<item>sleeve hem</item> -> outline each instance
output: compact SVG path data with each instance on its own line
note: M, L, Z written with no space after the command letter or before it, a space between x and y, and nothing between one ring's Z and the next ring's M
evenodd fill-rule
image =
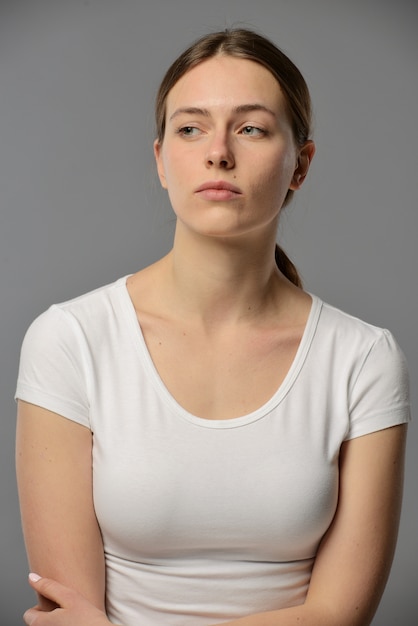
M348 432L344 440L346 441L395 426L408 423L411 421L411 413L409 405L391 411L384 414L381 413L372 415L367 419L362 420L362 423L355 426Z
M90 422L88 417L82 409L74 403L71 403L60 398L33 388L23 384L18 384L15 396L15 400L21 400L36 405L53 412L65 418L77 423L90 429Z

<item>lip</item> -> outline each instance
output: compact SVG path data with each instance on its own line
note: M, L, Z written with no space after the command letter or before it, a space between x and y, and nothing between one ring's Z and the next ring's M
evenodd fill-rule
M228 200L238 198L236 197L243 194L240 188L226 181L217 180L215 181L209 181L204 183L195 190L195 193L208 200Z

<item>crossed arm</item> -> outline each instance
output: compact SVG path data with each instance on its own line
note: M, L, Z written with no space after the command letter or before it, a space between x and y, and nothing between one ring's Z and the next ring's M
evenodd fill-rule
M110 626L105 611L105 569L102 539L94 511L92 491L92 435L89 430L37 406L19 401L16 449L17 475L23 528L30 569L43 577L30 583L39 596L38 605L25 613L25 623L30 626ZM406 425L390 428L343 443L340 458L340 486L338 507L333 521L319 548L306 601L300 606L251 615L223 624L230 626L366 626L370 624L384 589L392 561L397 536L402 496Z

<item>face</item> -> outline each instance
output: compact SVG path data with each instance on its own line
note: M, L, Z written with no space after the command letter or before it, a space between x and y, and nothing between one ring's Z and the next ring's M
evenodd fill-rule
M169 92L166 105L166 130L163 142L154 144L158 172L161 183L167 190L179 224L184 228L207 235L228 237L276 228L281 206L289 189L298 189L306 175L313 149L312 141L300 149L295 144L283 94L276 79L266 68L252 61L226 56L217 56L201 63L186 73Z

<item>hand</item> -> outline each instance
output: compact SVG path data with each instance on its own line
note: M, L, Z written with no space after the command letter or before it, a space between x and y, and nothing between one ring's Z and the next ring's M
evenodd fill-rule
M59 607L49 611L42 610L38 605L26 611L23 617L26 626L107 626L110 624L104 612L99 610L79 593L51 579L42 578L35 574L29 574L29 583L36 592L55 603Z

